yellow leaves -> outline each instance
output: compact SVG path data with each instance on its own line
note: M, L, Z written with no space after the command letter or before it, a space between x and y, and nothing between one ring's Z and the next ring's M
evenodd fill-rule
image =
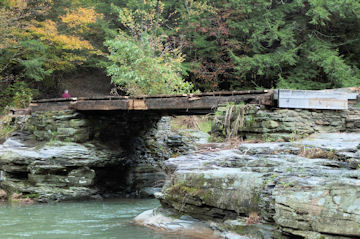
M64 49L71 50L93 50L94 48L91 44L91 43L86 40L81 40L80 37L76 36L70 36L62 34L59 34L58 30L57 29L56 23L50 20L47 20L43 22L35 22L36 24L29 26L28 29L32 34L38 37L43 41L55 43L60 46Z
M204 12L208 12L214 14L216 14L216 9L205 2L198 1L192 0L185 0L185 5L188 13L183 16L184 17L188 18L188 16L196 16L200 15Z
M98 14L94 9L90 8L79 8L74 11L70 13L68 13L64 16L60 17L62 21L63 22L67 24L67 25L71 27L75 27L84 24L88 24L95 23L97 19L98 18L102 18L102 14Z
M129 28L132 29L135 27L135 21L134 16L132 12L132 11L127 8L122 8L119 13L119 18L122 24L123 24Z
M51 47L51 54L55 54L48 59L45 65L45 69L50 69L58 71L67 71L76 67L76 65L80 65L87 60L86 56L78 51L85 51L86 54L90 54L99 55L103 53L98 50L95 50L93 46L89 41L81 39L79 36L67 35L59 33L57 25L53 20L47 20L42 22L34 21L27 28L28 34L27 32L28 37L35 37L39 39L46 45Z
M14 8L25 9L27 6L27 1L25 0L7 0L6 2L7 6L12 7L10 8Z
M20 26L19 28L20 24L15 20L14 12L11 10L4 8L0 8L0 49L13 47L16 46L18 39L18 35L20 31L21 33Z
M40 15L47 12L51 6L52 0L33 1L25 0L6 0L1 2L7 7L0 7L0 48L11 48L15 49L18 42L29 37L29 33L24 30L34 23L27 19L36 15Z
M89 42L85 40L81 40L79 37L75 36L58 35L54 40L63 45L63 49L74 50L83 50L81 49L92 50L93 48L93 47L90 42Z
M68 12L65 16L61 16L60 18L62 22L66 24L71 28L77 28L77 30L81 33L83 33L90 30L90 29L89 25L92 24L96 23L97 19L102 19L103 15L98 13L92 8L81 8L81 7L74 10L72 12Z
M63 48L61 49L72 50L90 50L94 52L91 53L100 54L96 51L93 51L94 48L90 42L86 40L82 40L79 36L71 35L60 34L58 31L57 24L51 20L47 20L43 22L35 22L34 26L30 26L28 29L32 34L38 37L43 41L55 43ZM64 23L72 29L74 34L87 32L91 30L89 24L96 23L97 19L103 18L103 15L98 13L92 8L81 8L81 7L69 12L65 15L60 17L62 23Z
M17 44L17 40L13 38L8 38L4 39L1 43L0 41L0 49L4 48L8 48L9 46L13 46Z
M63 56L64 59L71 62L76 62L81 63L79 62L83 62L87 59L83 56L77 55L66 53L64 53Z
M162 18L157 16L163 13L165 4L160 1L156 0L150 0L148 1L144 1L142 7L135 10L131 10L127 8L121 8L119 12L119 19L123 25L131 30L132 34L136 34L143 31L147 32L161 25L163 22Z
M59 71L67 71L76 67L76 65L80 65L83 64L84 61L86 61L86 57L74 54L75 53L69 53L63 52L60 57L61 58L57 58L49 59L45 66L50 69L56 70Z
M82 65L85 60L86 62L86 57L84 56L77 55L74 53L62 52L60 56L58 57L50 58L44 65L46 69L50 69L58 71L67 71L75 68L77 64L78 65Z
M42 40L45 40L53 37L53 36L58 34L56 23L50 20L45 20L47 21L41 22L33 21L32 23L35 25L29 25L27 29L33 34L37 36Z
M6 0L2 3L12 10L13 10L15 15L20 15L22 14L28 16L35 13L37 14L42 13L44 13L49 10L49 7L53 4L53 0L46 0L38 1L36 2L36 6L33 6L34 3L28 3L32 1L26 0Z

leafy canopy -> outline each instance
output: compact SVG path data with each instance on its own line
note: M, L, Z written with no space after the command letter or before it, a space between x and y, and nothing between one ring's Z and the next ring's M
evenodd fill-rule
M246 0L242 1L230 0L232 4L243 17L240 21L230 23L236 33L243 38L241 40L247 49L236 51L229 49L231 56L236 63L237 75L258 86L286 88L309 89L316 89L360 85L359 62L351 60L352 56L347 52L354 52L360 43L360 31L353 29L354 25L360 26L360 2L355 0L338 0L334 1L314 0L305 1L299 0L270 1L266 0Z
M5 89L24 83L23 87L38 89L44 93L58 85L63 77L70 73L106 70L115 85L132 95L186 93L194 89L205 91L268 88L318 89L353 86L360 86L360 1L356 0L204 0L171 0L167 1L155 0L128 0L124 1L108 0L0 0L0 100L9 98L13 99L13 94L4 93Z
M145 2L141 9L132 10L127 8L119 9L119 19L127 31L119 30L119 34L115 39L107 41L106 44L109 48L110 53L109 60L113 63L107 67L107 72L112 78L112 82L120 87L130 95L178 94L183 93L190 93L192 89L192 84L183 80L181 64L184 59L181 53L180 49L174 47L172 43L164 33L160 34L159 26L161 22L160 15L164 6L160 0L154 1Z

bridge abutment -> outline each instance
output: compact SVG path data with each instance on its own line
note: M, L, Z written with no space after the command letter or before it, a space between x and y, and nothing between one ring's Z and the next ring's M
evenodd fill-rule
M105 197L116 196L150 196L157 188L161 188L165 178L162 162L173 155L188 150L189 146L181 137L171 134L169 127L169 118L149 113L131 112L77 112L70 110L62 111L34 112L22 123L22 132L10 139L11 142L17 142L21 147L0 148L0 169L4 176L0 186L10 193L22 193L26 195L35 195L40 201L57 200L69 200L98 197L100 195ZM178 137L178 145L172 145L173 140Z
M219 107L215 114L215 118L212 127L212 136L216 135L222 137L240 136L248 140L281 141L293 141L297 139L311 134L318 133L349 132L360 132L360 109L354 108L347 110L328 110L298 109L290 109L268 108L258 105L245 105L241 104L237 105L230 105Z

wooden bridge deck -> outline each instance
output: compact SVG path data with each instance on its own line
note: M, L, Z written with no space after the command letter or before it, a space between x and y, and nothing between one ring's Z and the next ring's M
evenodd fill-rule
M220 105L229 102L239 103L241 102L266 105L273 105L273 90L251 90L249 91L218 92L197 94L179 95L170 95L148 96L137 97L119 96L114 96L91 98L86 98L82 97L65 99L61 98L50 99L34 100L30 105L30 109L32 112L37 111L43 111L64 110L73 109L79 111L153 111L172 114L205 114L210 112Z

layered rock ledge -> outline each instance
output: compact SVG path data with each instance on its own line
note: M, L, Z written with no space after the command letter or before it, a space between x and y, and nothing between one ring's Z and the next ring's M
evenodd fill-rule
M89 199L105 197L151 197L156 191L160 191L166 177L162 166L163 161L174 155L190 150L191 142L185 142L184 137L170 132L169 117L161 117L157 115L136 113L110 112L92 114L80 113L72 111L59 111L57 112L37 112L31 115L16 120L21 126L17 132L0 146L0 189L4 189L11 201L12 195L16 194L18 198L30 198L40 202Z
M328 133L314 136L298 142L278 143L243 144L237 149L187 155L169 159L165 164L168 170L168 179L161 193L156 194L163 207L175 211L181 215L188 215L212 225L214 229L224 233L229 231L249 238L304 238L311 239L360 238L360 134L350 133ZM221 238L242 238L231 236L221 234ZM156 217L157 213L148 213L147 218ZM152 227L156 227L156 223L152 223Z
M351 108L348 110L338 110L340 111L329 110L291 109L267 108L260 105L241 104L235 105L230 104L217 109L212 127L212 134L223 137L228 136L232 136L235 134L247 139L261 139L267 141L292 141L311 134L329 132L333 133L338 132L360 132L360 109L356 108Z

